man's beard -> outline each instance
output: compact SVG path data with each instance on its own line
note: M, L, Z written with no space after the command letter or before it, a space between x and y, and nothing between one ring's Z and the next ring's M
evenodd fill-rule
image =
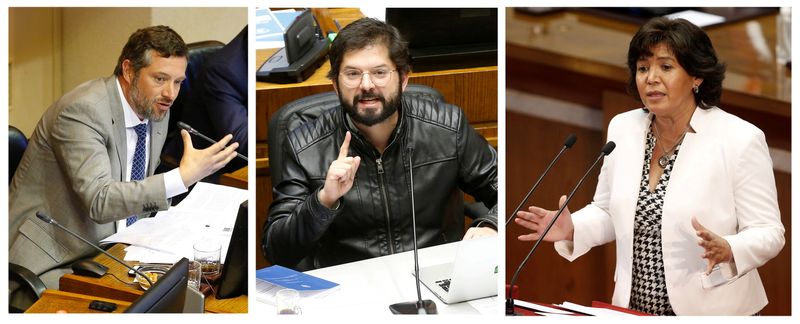
M132 108L140 117L151 121L158 122L163 120L167 114L166 113L158 115L154 106L159 100L159 96L150 99L141 94L138 88L139 74L137 72L132 80L129 95L132 101Z
M374 92L364 93L355 96L352 102L348 102L343 98L341 93L339 93L340 102L346 112L354 122L367 126L373 126L386 120L394 114L399 108L401 104L402 92L398 89L398 93L387 101L384 96ZM377 113L367 112L363 114L359 114L357 107L358 104L361 99L376 99L381 102L382 109Z

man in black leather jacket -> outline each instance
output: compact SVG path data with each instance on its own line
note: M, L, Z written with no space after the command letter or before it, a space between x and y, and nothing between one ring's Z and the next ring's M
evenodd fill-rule
M288 134L282 149L285 167L279 171L281 182L273 184L274 200L271 206L262 247L269 262L303 270L324 267L411 250L413 246L411 196L415 197L418 244L421 248L460 240L464 231L463 190L491 208L488 214L475 218L464 238L496 235L497 213L497 153L469 124L460 108L449 104L403 95L410 70L407 45L395 28L375 19L363 18L343 28L332 44L330 53L331 69L329 75L342 106L327 111L315 120L298 127ZM412 194L409 166L413 162L414 189Z

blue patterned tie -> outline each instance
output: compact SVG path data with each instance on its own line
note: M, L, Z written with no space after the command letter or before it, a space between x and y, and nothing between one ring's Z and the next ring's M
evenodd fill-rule
M137 135L137 139L132 164L130 181L144 180L146 157L146 137L148 124L141 123L134 127L134 129ZM139 219L134 215L126 219L126 226L130 226Z

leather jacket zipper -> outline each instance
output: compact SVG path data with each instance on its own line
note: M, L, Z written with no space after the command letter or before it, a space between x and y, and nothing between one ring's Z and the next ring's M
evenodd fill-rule
M387 227L388 241L389 251L390 255L395 253L393 245L393 240L392 233L390 216L388 202L388 197L386 192L386 188L384 174L384 170L381 157L378 157L376 160L378 174L379 176L381 192L383 197Z

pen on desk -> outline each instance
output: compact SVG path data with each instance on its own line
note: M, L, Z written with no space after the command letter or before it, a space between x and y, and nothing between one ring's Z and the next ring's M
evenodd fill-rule
M187 131L191 134L195 135L213 144L217 143L218 142L206 136L194 129L192 127L185 123L179 121L177 124L179 128L183 129ZM247 162L249 162L248 158L240 153L237 152L237 156Z

